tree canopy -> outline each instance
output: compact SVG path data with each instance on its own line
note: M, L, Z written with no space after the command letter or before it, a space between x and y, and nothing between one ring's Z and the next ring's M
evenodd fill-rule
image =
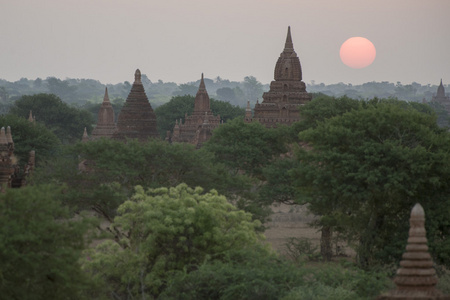
M296 180L296 185L301 193L307 196L311 211L322 216L322 224L337 226L352 239L358 242L357 253L361 264L366 266L379 259L387 261L399 258L406 241L408 211L418 201L424 206L428 216L439 218L441 214L450 208L449 197L450 155L448 151L450 144L450 138L448 132L438 128L434 114L419 112L415 106L408 105L401 101L381 101L377 99L363 103L362 109L352 110L342 115L318 123L316 127L299 133L300 139L308 143L312 150L301 149L296 156L301 165L292 173ZM441 229L433 228L433 222L427 222L431 247L447 248L449 242L442 236L450 229L441 223Z
M0 116L0 127L5 127L10 126L14 143L14 154L18 159L18 163L21 165L28 163L29 154L31 150L35 150L37 154L36 161L38 165L47 160L53 158L58 150L60 143L59 139L48 129L43 124L30 122L24 118L9 114Z
M121 205L118 209L119 215L115 218L113 226L119 236L115 242L107 242L101 245L91 255L92 260L86 263L86 270L110 283L109 287L117 296L130 294L136 297L156 296L163 291L174 272L184 270L188 272L195 270L205 261L212 258L219 259L228 251L242 249L256 245L263 238L254 230L260 226L259 221L252 221L251 215L235 208L225 197L218 194L214 189L205 194L201 188L191 189L185 183L172 188L144 189L138 185L132 198Z
M23 96L15 101L14 105L10 108L10 113L27 119L31 110L37 122L41 122L47 126L47 128L54 132L57 137L64 143L69 143L81 140L85 128L87 128L88 132L91 132L94 121L91 114L87 110L82 110L72 107L65 103L58 97L52 94L35 94L37 95Z
M60 199L61 189L55 186L46 185L37 187L25 187L18 189L8 189L5 194L0 194L0 258L1 262L0 275L0 292L3 299L82 299L81 293L90 286L86 273L82 271L79 263L85 246L85 237L89 224L86 219L70 220L68 210L62 206Z

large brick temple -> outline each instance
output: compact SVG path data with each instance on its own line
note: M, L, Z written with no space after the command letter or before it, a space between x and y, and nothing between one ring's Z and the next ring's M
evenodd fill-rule
M114 111L109 99L108 92L107 88L105 88L105 93L103 101L98 113L98 119L97 124L93 131L92 130L91 139L97 139L103 137L107 138L111 138L116 130L115 118Z
M220 116L214 116L210 108L210 99L206 89L202 73L200 84L195 98L193 114L189 116L186 115L184 123L183 124L181 119L176 121L171 138L171 142L183 142L193 144L198 148L212 136L212 131L220 125Z
M289 125L300 120L298 107L308 102L312 99L311 95L307 93L305 84L302 80L302 71L300 61L294 49L291 34L289 26L284 49L277 61L275 68L274 75L275 80L271 82L269 91L264 93L262 103L257 102L254 108L254 113L253 118L246 112L245 122L259 122L267 127L275 127L279 124Z
M156 120L156 116L150 104L145 92L141 79L141 73L138 68L135 73L135 79L130 92L123 107L118 116L117 125L117 131L113 134L113 139L124 140L127 138L136 138L140 141L146 141L150 138L160 138L157 129Z

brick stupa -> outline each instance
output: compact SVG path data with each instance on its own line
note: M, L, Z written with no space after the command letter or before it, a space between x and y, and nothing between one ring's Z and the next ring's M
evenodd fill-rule
M436 285L438 281L431 256L428 250L425 226L425 214L421 205L417 203L411 211L409 237L407 242L406 251L403 255L394 282L397 288L388 293L377 298L379 300L405 300L409 299L434 300L450 300L450 296L446 296L436 289Z
M199 88L195 98L193 114L189 116L186 115L184 124L183 125L181 118L179 123L176 121L171 139L172 142L183 142L193 144L198 148L211 137L214 129L220 125L220 116L214 116L210 108L210 99L205 86L203 75L202 72Z
M310 101L313 97L306 92L306 88L305 84L302 80L302 71L299 58L294 50L290 28L289 26L284 49L277 61L275 68L274 75L275 80L271 82L269 91L264 93L262 103L257 102L254 108L254 114L252 118L245 117L245 122L257 121L268 127L275 127L279 124L289 125L300 120L298 107Z
M159 138L156 122L156 116L150 104L145 92L141 79L141 73L138 68L135 73L135 79L130 92L122 109L118 116L117 129L112 138L125 141L127 137L133 139L135 138L142 142L146 141L150 138Z
M92 130L91 139L97 139L103 137L107 138L111 138L116 130L115 118L114 111L109 99L108 92L107 88L105 88L105 93L103 101L98 113L98 119L97 124L93 131Z

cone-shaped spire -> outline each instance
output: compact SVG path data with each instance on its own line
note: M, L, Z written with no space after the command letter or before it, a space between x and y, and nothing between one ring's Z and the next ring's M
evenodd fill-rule
M156 116L145 93L144 87L141 81L141 73L138 68L135 73L135 80L132 86L125 103L119 114L117 121L117 131L113 134L113 138L124 141L128 138L136 138L142 142L147 141L149 137L159 139L160 137L157 129L156 120Z
M14 144L12 137L11 130L10 126L8 126L6 130L6 136L8 143L13 144Z
M288 31L285 44L285 47L278 60L276 64L275 69L274 75L275 81L302 81L302 73L300 61L294 49L292 40L290 27L288 27Z
M285 44L285 49L293 49L293 44L291 35L290 26L288 26L288 30Z
M205 84L204 81L204 76L202 72L201 77L201 79L199 87L199 90L206 90Z
M6 128L2 127L0 133L0 144L4 144L4 145L8 144L8 141L6 136L5 129Z
M439 98L445 98L445 90L442 82L442 78L438 87L436 97Z
M142 84L141 77L141 73L139 69L136 69L135 74L135 79L134 84Z
M205 112L211 113L210 108L210 101L209 96L206 90L206 86L205 86L203 73L202 72L199 88L196 95L194 105L194 113L201 114L199 115L204 115Z
M418 202L411 211L409 237L407 242L406 251L403 255L394 281L396 285L396 289L384 296L379 297L378 299L447 299L449 298L441 298L442 294L435 287L438 281L431 256L428 250L425 226L425 215L423 207Z
M82 138L82 142L86 142L89 141L89 136L88 136L86 127L85 126L84 131Z
M31 122L33 122L34 121L32 113L32 112L30 109L28 121Z
M105 92L103 102L110 102L108 92L107 87L105 87Z

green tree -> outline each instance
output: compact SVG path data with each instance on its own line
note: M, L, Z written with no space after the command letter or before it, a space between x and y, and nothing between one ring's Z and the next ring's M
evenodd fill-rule
M14 103L10 110L11 113L24 118L28 118L30 110L36 118L36 121L44 123L48 129L52 130L59 139L64 143L70 143L81 140L85 128L87 128L88 132L91 132L94 121L91 114L87 111L71 107L65 103L58 97L52 94L35 94L37 95L23 96Z
M300 133L300 139L308 142L312 150L301 149L298 153L299 167L292 173L297 179L296 187L307 197L312 212L322 216L322 226L337 226L351 239L357 242L357 254L361 265L366 267L380 260L386 262L398 259L406 243L408 214L412 205L419 201L425 208L427 214L437 219L450 208L449 197L450 155L447 150L450 145L449 133L438 128L434 115L423 113L401 101L382 101L376 99L365 103L363 109L355 110L320 123L315 127ZM449 231L448 223L428 223L431 247L447 249L449 242L444 233ZM438 261L446 264L450 262L443 260L441 254L437 252Z
M81 143L69 148L48 164L35 172L34 181L38 183L53 182L60 184L66 183L68 188L64 196L67 202L78 209L93 208L111 220L118 205L122 203L133 191L135 185L154 188L165 186L174 186L183 182L192 187L202 186L208 189L215 189L233 199L238 195L242 196L250 187L250 180L244 176L230 176L225 167L213 161L212 154L201 149L197 150L191 145L182 143L174 144L153 140L146 143L140 143L135 140L129 140L126 144L118 141L107 139L102 139L85 143ZM87 168L85 172L80 172L77 167L80 162Z
M259 123L244 123L242 118L237 118L215 129L214 134L209 141L205 143L203 147L214 154L216 160L226 165L231 170L233 174L237 174L242 171L251 176L261 177L262 173L262 168L270 162L272 158L283 153L287 152L285 140L287 128L283 127L275 129L268 129Z
M109 285L110 291L120 298L130 295L137 297L157 296L163 291L174 272L184 270L188 272L195 270L205 261L214 257L219 258L229 251L242 249L256 245L261 241L261 236L254 230L260 226L259 221L251 221L251 215L242 211L238 210L214 190L204 194L202 188L191 189L185 183L173 188L150 189L146 191L140 186L136 187L136 192L132 198L120 206L118 210L119 215L115 218L113 226L118 234L115 242L107 242L101 245L91 255L92 260L86 263L86 268L93 276L103 278Z
M65 101L70 103L75 101L75 93L77 89L77 86L70 85L68 80L64 80L64 81L54 77L48 77L47 80L48 89L50 93L56 95L60 98L65 100Z
M39 123L31 123L24 118L9 114L0 116L0 127L5 127L10 126L14 143L14 154L20 165L25 165L28 161L30 151L33 150L36 152L36 162L39 166L43 162L53 158L57 152L60 145L59 139L48 129L43 125Z
M60 201L61 189L55 186L48 185L42 186L25 187L20 189L10 189L0 196L0 292L3 299L83 299L82 294L90 285L86 273L82 271L79 263L85 246L85 236L90 224L86 219L75 220L71 219L68 210L62 206Z

